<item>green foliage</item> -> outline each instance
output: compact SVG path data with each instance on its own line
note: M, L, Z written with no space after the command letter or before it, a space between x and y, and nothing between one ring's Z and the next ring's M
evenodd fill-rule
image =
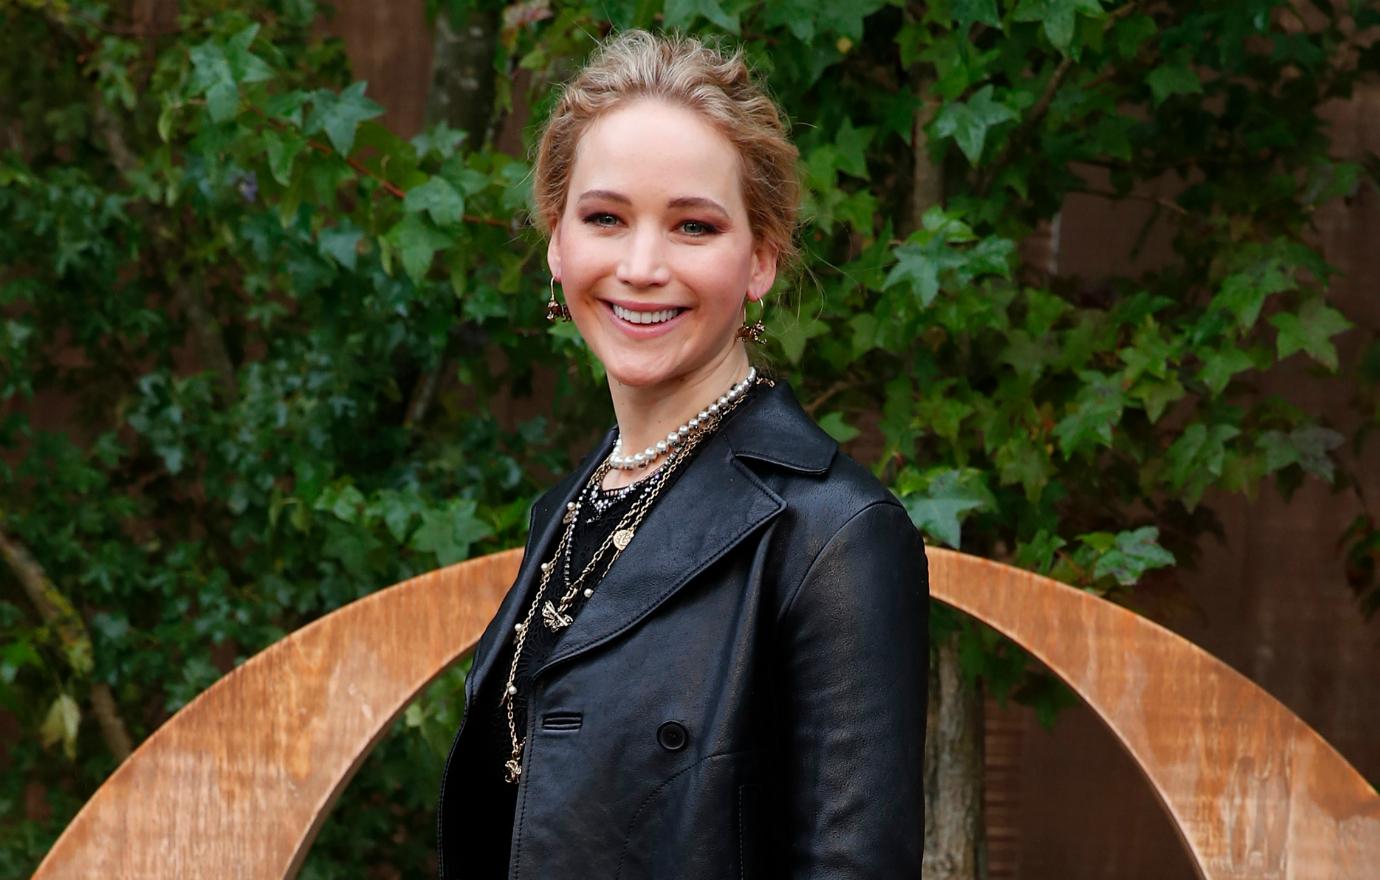
M569 326L546 327L543 246L525 227L529 165L477 133L436 126L407 141L380 125L377 96L351 77L339 42L323 38L311 0L182 3L175 28L154 34L126 24L125 4L74 0L64 4L10 4L0 17L0 487L0 531L25 545L79 612L90 635L90 662L75 662L8 575L0 571L0 705L23 725L0 788L0 875L24 875L113 764L87 706L92 684L107 683L136 742L230 667L293 629L372 590L443 564L521 543L532 497L609 423L601 370ZM805 273L785 305L766 308L772 356L831 433L868 460L932 541L1015 563L1119 601L1143 578L1192 561L1216 492L1251 492L1269 478L1286 494L1306 478L1351 484L1337 450L1364 445L1257 389L1283 358L1304 357L1333 382L1354 378L1368 428L1379 423L1380 345L1370 344L1359 366L1342 362L1337 337L1368 332L1329 303L1330 269L1308 242L1318 207L1374 184L1374 168L1337 161L1317 109L1375 71L1376 53L1356 51L1349 13L1323 9L1309 30L1272 0L1235 0L1169 7L1097 0L953 0L916 9L889 2L697 0L515 5L492 50L499 85L490 125L537 108L612 24L733 32L795 121L806 193ZM347 793L302 876L353 876L385 866L407 877L430 870L431 817L441 757L459 718L463 670L452 671L408 711ZM1179 182L1154 208L1173 235L1172 257L1150 271L1089 280L1060 275L1024 249L1074 192L1137 200L1159 181ZM964 669L1050 718L1069 697L994 633L940 612L935 627L959 633ZM1374 517L1361 517L1344 538L1349 572L1368 610L1380 607ZM551 411L524 422L496 417L497 402L526 399L539 385ZM941 181L942 205L913 197L918 172ZM455 21L492 4L437 4ZM45 794L45 810L23 808L29 783Z

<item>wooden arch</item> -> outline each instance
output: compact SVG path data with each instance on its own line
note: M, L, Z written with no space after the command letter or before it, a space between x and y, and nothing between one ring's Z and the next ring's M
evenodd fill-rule
M325 815L369 751L408 702L442 670L471 650L517 573L521 549L464 562L399 584L348 605L277 642L207 689L146 740L88 801L41 864L34 878L287 878L295 875ZM1380 795L1319 735L1253 683L1182 638L1117 606L1030 572L949 551L929 549L931 595L1012 637L1068 683L1106 723L1149 780L1204 878L1373 879L1380 865Z

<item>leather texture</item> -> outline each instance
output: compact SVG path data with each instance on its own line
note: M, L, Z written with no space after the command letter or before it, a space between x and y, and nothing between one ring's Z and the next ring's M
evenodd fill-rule
M511 835L508 878L597 877L618 880L753 878L919 878L924 824L923 769L928 651L928 578L923 543L899 501L809 418L786 383L779 381L727 421L651 510L631 543L533 678L523 776L511 829L484 807L499 768L477 766L478 712L497 711L502 674L493 661L535 586L535 569L555 545L563 508L613 446L613 429L577 469L535 503L526 554L516 581L476 648L466 688L467 708L442 777L438 824L442 879L504 877L504 866L484 863L495 834Z

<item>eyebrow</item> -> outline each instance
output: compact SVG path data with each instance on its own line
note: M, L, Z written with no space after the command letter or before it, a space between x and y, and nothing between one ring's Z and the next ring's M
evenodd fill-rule
M716 211L726 217L729 216L729 212L717 202L706 197L694 196L681 196L669 200L667 206L671 208L706 208ZM630 205L631 201L627 196L615 191L595 189L587 191L581 194L577 201L582 202L588 200L604 200L626 205Z

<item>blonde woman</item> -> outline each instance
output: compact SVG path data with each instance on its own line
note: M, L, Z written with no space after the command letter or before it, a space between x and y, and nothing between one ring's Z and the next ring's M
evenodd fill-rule
M571 320L605 368L617 422L582 464L535 503L522 571L475 650L465 714L442 777L438 822L442 878L918 878L925 816L922 787L927 669L927 570L922 543L898 500L805 414L789 386L753 365L749 347L762 328L745 324L745 303L768 298L779 270L793 258L797 202L796 153L777 108L752 79L742 58L687 39L629 31L607 42L565 88L544 129L535 168L536 219L549 239L551 320Z

